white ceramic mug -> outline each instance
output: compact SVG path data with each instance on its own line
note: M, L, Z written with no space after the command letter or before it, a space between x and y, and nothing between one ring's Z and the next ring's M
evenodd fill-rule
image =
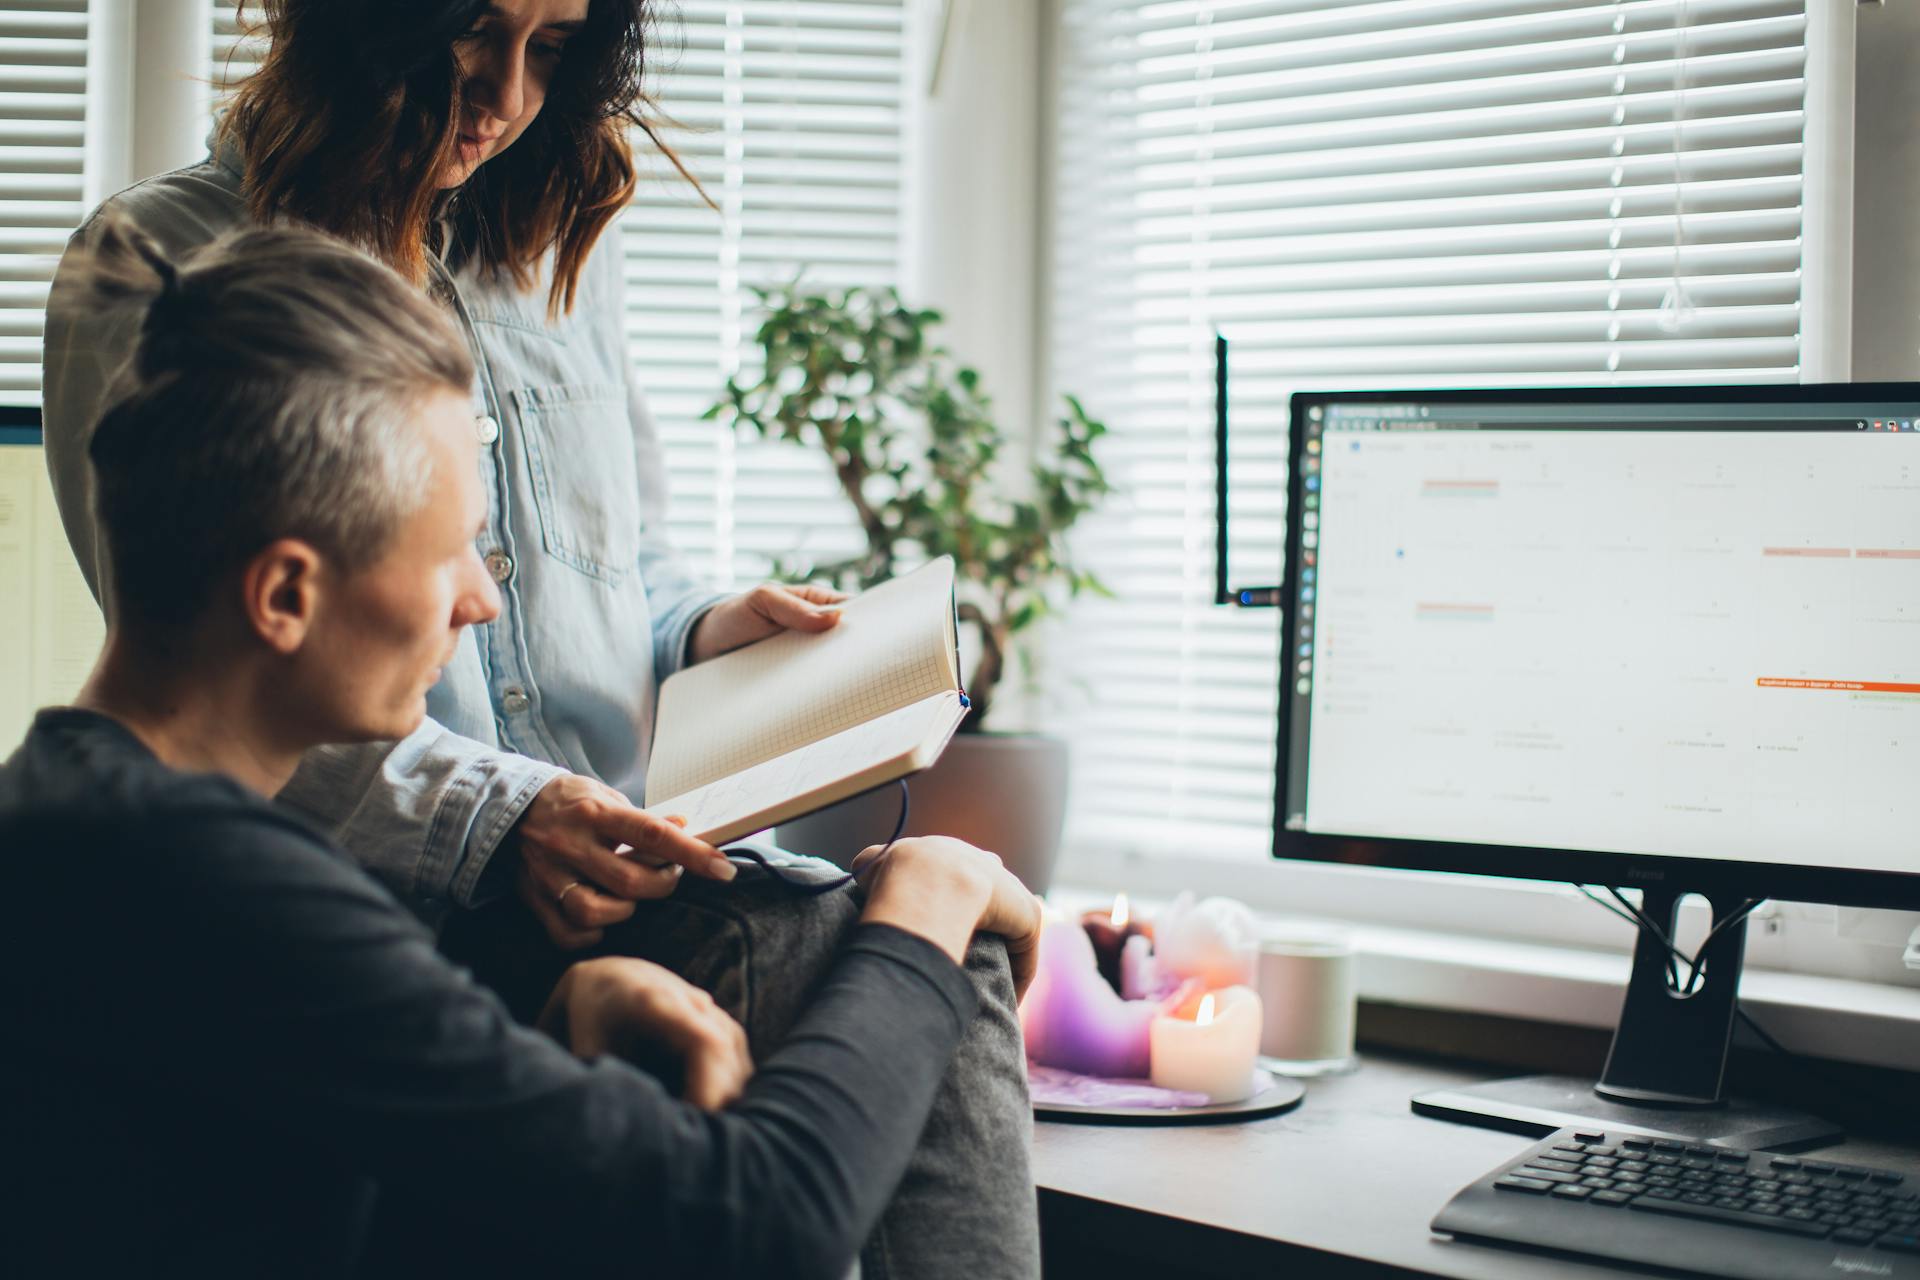
M1349 939L1333 933L1277 933L1262 940L1258 966L1258 989L1265 1009L1261 1049L1264 1065L1283 1074L1305 1076L1333 1074L1356 1066L1355 1039L1357 992L1354 951Z

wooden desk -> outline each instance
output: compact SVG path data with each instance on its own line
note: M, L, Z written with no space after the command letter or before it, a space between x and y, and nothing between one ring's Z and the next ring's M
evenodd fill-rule
M1303 1104L1289 1114L1243 1125L1147 1128L1038 1123L1034 1148L1049 1279L1270 1275L1300 1278L1436 1276L1475 1280L1586 1280L1628 1274L1611 1268L1444 1240L1431 1234L1427 1225L1456 1190L1524 1151L1534 1139L1413 1116L1407 1100L1418 1091L1490 1078L1490 1074L1396 1056L1369 1055L1352 1075L1311 1082ZM1886 1143L1854 1141L1821 1150L1818 1157L1876 1165L1920 1176L1920 1150Z

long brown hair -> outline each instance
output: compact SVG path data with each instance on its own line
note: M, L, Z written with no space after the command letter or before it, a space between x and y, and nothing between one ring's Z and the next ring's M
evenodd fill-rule
M649 0L591 0L585 26L570 38L540 114L512 146L486 163L443 203L436 179L454 156L462 103L455 44L486 8L486 0L262 0L271 46L261 66L237 91L223 128L244 156L244 187L250 211L261 220L292 216L357 243L418 284L426 278L428 245L444 212L451 232L441 248L455 264L467 262L531 289L547 252L554 253L549 314L571 309L585 261L600 235L626 205L636 182L628 131L639 128L690 182L694 179L646 117L642 80L653 6Z

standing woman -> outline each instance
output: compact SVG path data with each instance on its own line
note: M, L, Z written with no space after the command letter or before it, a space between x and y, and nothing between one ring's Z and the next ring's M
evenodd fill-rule
M801 910L761 875L742 874L710 848L640 810L658 683L677 669L786 628L821 630L834 624L833 593L766 585L732 597L707 589L684 573L664 538L665 475L657 432L632 378L626 347L621 249L610 229L635 185L631 132L647 128L640 89L653 3L638 0L265 0L272 48L216 130L210 159L112 196L76 234L68 258L86 251L109 209L178 257L239 225L296 219L350 240L429 291L459 323L478 367L471 403L488 511L479 549L503 599L497 619L466 630L419 730L399 742L311 751L280 798L312 818L415 909L435 920L513 894L484 915L514 935L517 916L544 947L530 974L524 936L510 954L487 929L467 960L508 996L542 997L563 964L557 951L599 944L672 963L733 1004L761 1054L782 1035L800 998L858 912L845 894L820 895ZM1037 1269L1023 1064L1004 951L980 944L968 968L986 994L883 1230L896 1274L1033 1274ZM46 448L64 525L98 597L111 570L95 528L85 448L136 335L123 316L66 305L48 310L44 386Z

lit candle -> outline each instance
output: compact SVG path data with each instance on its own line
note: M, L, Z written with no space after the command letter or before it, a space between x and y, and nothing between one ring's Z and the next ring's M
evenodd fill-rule
M1038 1064L1101 1077L1146 1077L1149 1069L1149 1025L1164 1008L1159 1001L1125 1002L1097 971L1093 944L1078 922L1057 919L1044 925L1037 973L1019 1009L1028 1057Z
M1146 926L1133 920L1127 895L1119 893L1110 911L1088 911L1081 916L1081 923L1093 946L1099 972L1117 992L1122 990L1121 960L1124 946L1134 937L1144 935L1150 938L1152 933Z
M1188 1000L1152 1022L1149 1031L1151 1081L1158 1087L1204 1093L1215 1103L1240 1101L1254 1091L1256 1059L1262 1027L1262 1007L1258 995L1246 986L1232 986Z

